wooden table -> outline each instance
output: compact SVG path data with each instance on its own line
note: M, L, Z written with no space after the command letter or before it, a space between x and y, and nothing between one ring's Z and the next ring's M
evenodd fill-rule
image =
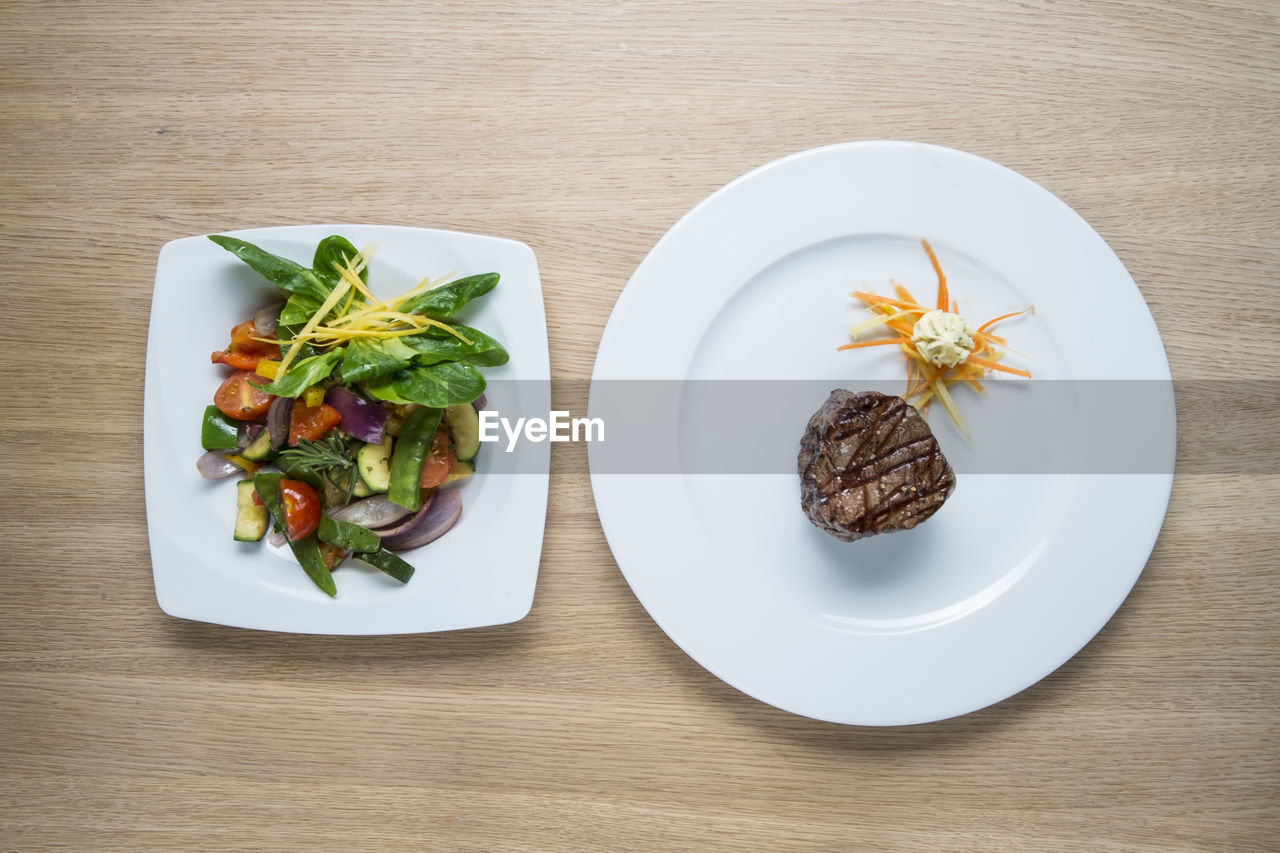
M614 299L649 248L688 208L729 180L782 154L853 138L908 138L965 149L1023 172L1077 209L1122 257L1153 310L1178 379L1264 376L1280 355L1273 329L1280 306L1280 22L1274 2L806 2L240 3L5 3L0 11L0 256L4 260L2 576L0 615L0 849L840 850L1264 850L1280 845L1280 643L1276 458L1253 474L1180 474L1160 541L1136 589L1102 633L1059 671L1011 700L953 721L895 729L846 728L792 716L739 694L682 654L636 602L609 553L582 470L554 477L534 610L519 624L447 635L353 638L276 635L173 620L158 611L152 590L141 472L143 358L156 251L173 237L254 226L331 221L403 223L512 236L535 248L543 274L554 377L586 378ZM1184 420L1182 441L1204 440Z

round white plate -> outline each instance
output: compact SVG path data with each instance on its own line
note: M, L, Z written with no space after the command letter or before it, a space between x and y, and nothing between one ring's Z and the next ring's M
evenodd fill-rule
M863 311L848 295L855 288L891 293L890 277L906 284L923 301L933 299L936 282L919 240L931 241L965 316L978 321L1034 303L1037 313L1002 327L1036 378L1081 383L1139 379L1158 388L1143 434L1159 464L1153 474L1056 468L1029 473L960 471L955 494L934 517L914 530L843 544L813 527L800 509L798 476L775 467L758 473L697 473L685 449L691 432L706 431L708 414L685 404L690 395L668 389L675 411L644 427L659 445L669 423L677 465L628 467L606 444L589 447L593 488L601 523L620 568L642 604L666 633L707 670L751 696L797 714L848 724L889 725L920 723L963 714L1008 697L1052 672L1088 642L1115 612L1140 574L1158 535L1172 483L1175 420L1169 369L1157 329L1135 283L1100 236L1064 203L1025 177L971 154L913 142L857 142L810 150L773 162L723 187L688 213L652 249L621 294L603 336L593 373L590 416L619 415L606 401L621 380L659 380L631 386L678 388L688 380L738 381L745 394L763 396L786 380L832 380L802 406L771 399L744 399L710 428L729 432L753 411L783 405L794 427L779 449L793 461L806 421L832 388L906 383L901 359L887 348L836 352ZM945 451L972 451L938 408L928 418ZM973 394L955 393L981 447L985 403ZM636 424L609 423L609 435L624 441Z

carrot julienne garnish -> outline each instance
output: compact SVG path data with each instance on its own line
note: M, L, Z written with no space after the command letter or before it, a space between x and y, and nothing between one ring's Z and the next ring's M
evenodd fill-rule
M900 282L890 279L896 297L888 297L864 291L854 291L851 295L867 306L873 318L850 328L855 339L864 331L882 327L894 332L893 337L851 342L838 347L838 351L896 344L907 359L907 389L903 397L923 411L936 398L967 439L968 431L949 389L957 383L964 383L980 394L986 394L981 379L991 371L1031 378L1031 372L999 363L1006 353L995 348L995 344L1007 347L1006 339L988 331L1000 322L1034 310L1034 306L995 317L975 329L959 315L959 303L949 292L945 274L935 253L925 238L920 242L938 278L936 308L922 306Z
M1029 311L1034 312L1034 306L1030 306L1021 310L1004 314L992 319L981 325L978 329L979 333L983 332L988 328L1002 320L1014 317Z
M946 311L949 307L948 292L945 275L935 254L927 240L922 239L922 245L928 256L938 279L937 304L938 310Z
M1032 373L1025 370L1014 368L991 361L986 359L970 356L968 362L990 369L1030 378Z
M894 338L888 339L878 339L869 341L855 342L843 345L836 349L839 351L856 348L895 344L899 344L899 339Z

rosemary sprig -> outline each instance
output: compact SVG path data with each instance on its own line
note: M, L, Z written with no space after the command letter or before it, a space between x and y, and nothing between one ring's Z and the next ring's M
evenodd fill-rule
M280 465L285 470L296 471L320 477L330 470L342 471L354 467L354 460L349 451L347 439L335 432L331 432L323 441L299 440L297 446L281 451L279 458Z

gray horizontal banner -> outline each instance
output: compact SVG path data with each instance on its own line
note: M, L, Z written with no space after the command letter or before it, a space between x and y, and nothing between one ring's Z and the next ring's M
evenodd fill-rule
M546 470L548 449L553 473L584 473L588 453L593 474L795 474L800 440L810 418L835 388L900 395L904 383L846 381L687 380L557 380L550 383L492 381L482 419L481 470L491 473L533 473ZM1280 474L1280 380L1110 381L987 381L985 395L957 386L952 393L970 431L967 440L935 401L926 417L945 455L958 473L1015 474L1169 474Z

